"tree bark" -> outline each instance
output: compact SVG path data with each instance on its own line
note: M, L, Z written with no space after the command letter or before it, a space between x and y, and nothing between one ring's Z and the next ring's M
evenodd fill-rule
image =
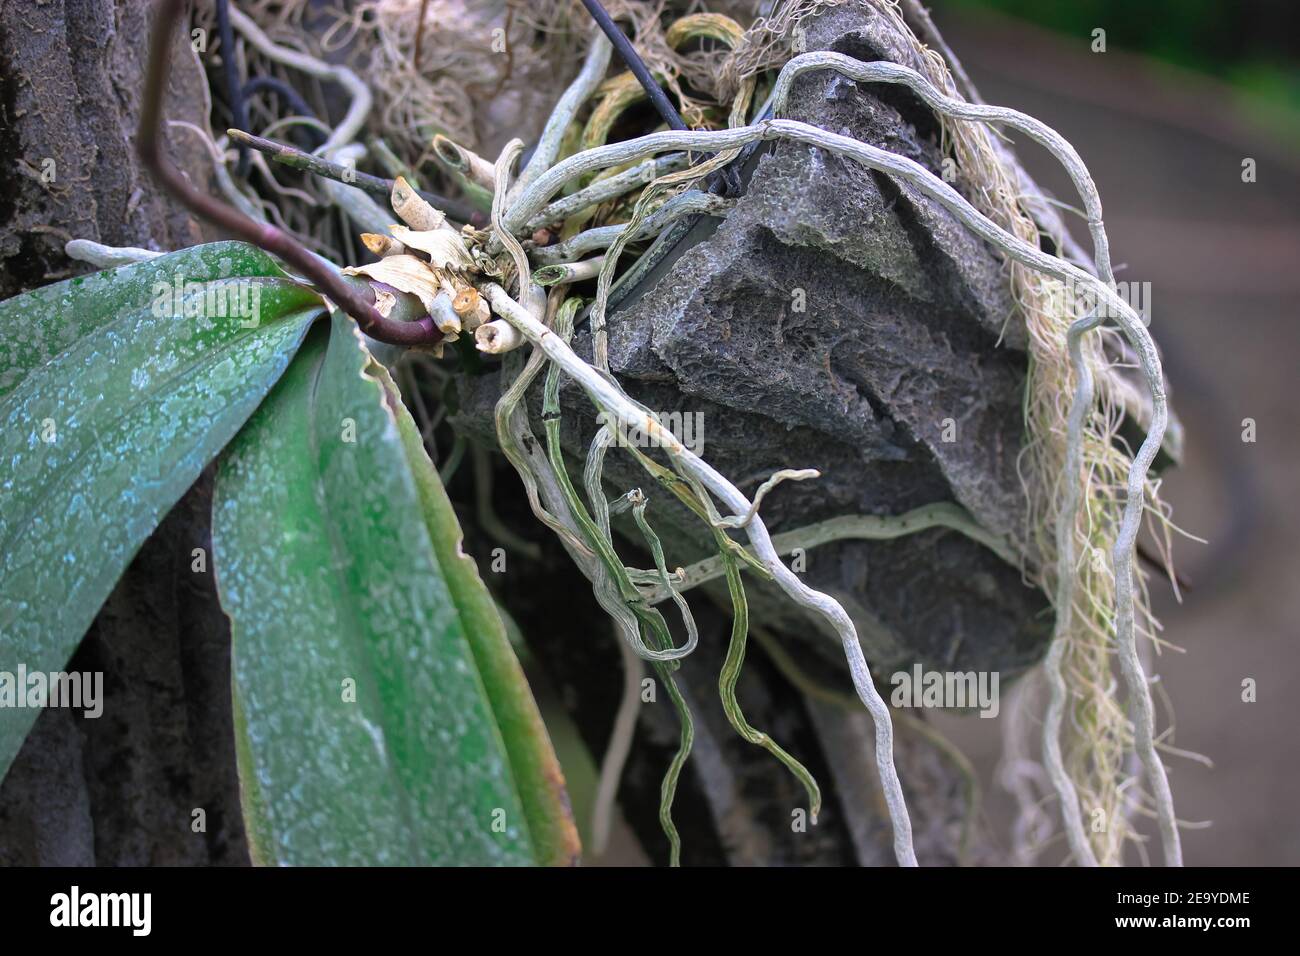
M94 623L68 669L104 672L106 701L100 720L62 709L45 709L0 787L0 865L121 865L235 863L247 861L234 765L229 686L229 633L214 592L210 557L203 573L192 572L194 548L210 549L208 538L209 475L181 501L141 550ZM0 181L0 299L89 269L65 256L62 245L73 237L167 251L205 241L201 226L157 187L135 159L134 144L152 6L149 0L56 0L46 3L0 1L0 151L18 167ZM206 77L187 36L177 33L165 115L205 123L208 110ZM210 181L211 159L198 137L174 126L167 134L170 158L204 188Z

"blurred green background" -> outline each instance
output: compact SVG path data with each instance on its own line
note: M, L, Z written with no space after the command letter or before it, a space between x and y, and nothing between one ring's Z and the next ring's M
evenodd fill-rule
M1223 81L1272 108L1300 113L1300 2L1288 0L1069 0L932 0L936 16L946 11L977 14L981 11L995 11L1067 35L1090 37L1093 28L1105 28L1109 47L1148 56L1164 63L1201 72Z

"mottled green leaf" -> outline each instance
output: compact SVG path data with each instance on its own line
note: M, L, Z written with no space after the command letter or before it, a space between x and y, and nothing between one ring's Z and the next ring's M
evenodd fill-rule
M402 404L396 387L380 368L391 407L395 409L399 429L439 566L461 617L495 717L502 732L539 862L548 865L576 865L582 851L560 764L522 668L508 638L505 624L474 563L462 550L462 532L439 476L427 454L415 423Z
M549 861L556 841L550 831L535 828L519 792L538 772L522 765L518 779L501 732L532 734L527 747L550 746L538 728L508 713L499 726L484 679L498 689L509 684L492 665L480 676L480 649L501 626L459 560L450 557L460 537L443 500L430 513L432 469L403 440L410 425L381 368L364 349L353 322L337 317L330 335L314 332L287 373L222 459L214 505L214 545L220 594L232 624L236 733L245 816L255 861L284 864L525 864ZM528 692L521 682L510 693Z
M247 419L282 372L323 303L315 293L291 281L265 253L240 243L217 243L170 254L151 261L61 282L0 303L0 670L55 671L65 665L125 566L157 523ZM0 777L5 773L38 712L31 708L0 707Z

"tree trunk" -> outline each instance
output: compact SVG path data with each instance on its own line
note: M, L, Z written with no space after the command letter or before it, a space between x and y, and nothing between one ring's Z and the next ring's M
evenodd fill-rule
M209 550L208 515L211 482L208 476L182 500L141 550L92 627L68 668L104 672L106 705L100 720L55 707L43 711L0 788L0 865L120 865L236 863L247 861L234 764L229 685L229 632L215 597L210 559L204 572L193 573L193 548ZM64 255L63 244L73 238L167 250L205 241L195 220L160 190L138 164L134 148L152 6L149 0L56 0L46 3L0 2L0 150L18 169L0 182L0 299L89 269ZM208 112L206 78L186 36L177 33L165 115L205 123ZM203 188L210 181L211 159L198 137L175 126L165 133L171 159Z

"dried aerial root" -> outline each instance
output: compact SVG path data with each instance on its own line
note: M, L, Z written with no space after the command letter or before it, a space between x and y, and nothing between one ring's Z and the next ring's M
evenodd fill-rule
M486 354L499 355L514 350L523 344L524 338L513 326L502 320L495 320L479 326L475 331L475 340L477 348Z

